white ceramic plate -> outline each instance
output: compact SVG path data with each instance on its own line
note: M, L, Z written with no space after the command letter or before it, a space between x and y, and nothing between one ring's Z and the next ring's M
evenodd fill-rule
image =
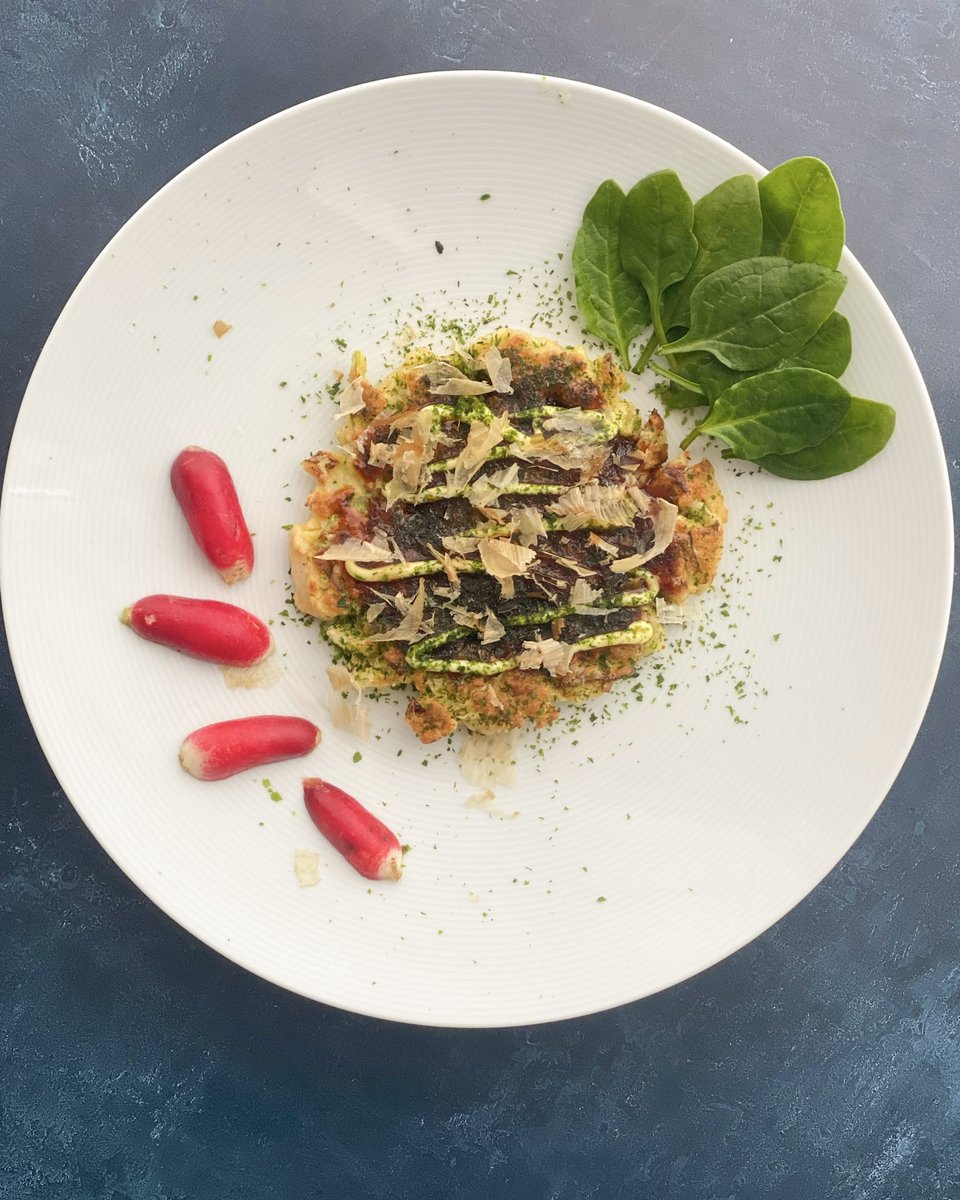
M844 256L849 285L840 306L854 324L855 359L845 379L854 392L895 404L900 422L888 450L854 475L803 485L719 467L732 512L721 593L706 597L702 622L673 636L686 644L644 670L642 704L625 684L578 722L522 739L515 787L499 790L494 813L473 806L452 750L417 744L395 703L376 706L374 739L361 747L326 720L326 653L314 631L277 616L286 606L285 524L301 518L308 485L299 460L333 441L333 408L322 388L348 359L335 340L367 350L372 370L398 356L392 337L403 323L446 317L551 330L563 340L580 340L566 294L568 253L583 205L601 178L614 174L625 186L654 168L675 167L695 197L734 172L761 169L731 146L668 112L591 86L525 76L469 72L400 78L321 98L269 119L219 147L170 183L131 220L94 263L58 320L29 385L8 462L2 518L2 586L10 645L26 704L50 763L87 826L135 883L180 924L234 961L296 992L361 1013L433 1025L500 1026L576 1016L639 998L700 971L759 934L807 894L850 846L889 790L919 727L939 662L947 619L952 547L946 474L933 413L912 356L888 308L854 259ZM153 590L229 599L275 621L281 679L268 690L228 691L218 670L138 640L117 621L122 606ZM194 547L168 485L169 462L189 442L215 447L231 466L257 541L256 576L228 593ZM315 756L212 785L188 779L176 762L180 739L201 723L265 710L304 714L326 728ZM401 884L370 887L325 845L300 808L302 774L325 775L375 808L412 848ZM295 847L320 851L321 883L298 889L291 865ZM234 326L221 341L210 330L218 318Z

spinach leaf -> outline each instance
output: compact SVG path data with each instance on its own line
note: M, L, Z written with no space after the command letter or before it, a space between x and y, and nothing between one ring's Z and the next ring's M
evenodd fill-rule
M833 312L810 339L794 355L780 362L779 366L804 366L819 370L838 378L843 374L849 364L852 353L852 337L849 322L841 313Z
M808 341L793 355L779 361L770 370L788 367L809 367L838 378L842 375L849 363L851 355L851 333L849 322L842 314L834 312ZM705 401L712 404L723 391L749 376L749 372L736 371L726 366L710 354L702 351L686 355L682 361L682 375L702 390L705 400L689 392L675 403L671 391L671 407L690 409Z
M826 478L856 469L883 449L894 431L896 417L894 409L888 405L852 396L849 410L838 428L822 442L789 454L767 455L759 459L760 464L773 474L791 479L806 480Z
M688 333L677 341L660 347L665 354L685 354L697 350L708 350L725 365L743 371L764 371L798 351L817 331L831 313L847 281L841 273L810 263L797 263L778 257L755 257L718 269L696 285L691 297L691 325Z
M836 268L844 245L845 227L837 184L828 166L816 157L799 157L787 161L770 171L759 183L759 194L763 220L762 254L778 255L800 262L813 262L829 268Z
M670 170L663 170L647 176L632 187L624 200L620 231L620 248L623 264L632 277L642 284L648 296L657 342L666 341L661 315L661 297L667 287L682 280L690 270L697 253L697 243L693 233L693 203L676 173Z
M683 376L700 388L704 395L699 403L713 404L719 395L733 385L750 376L750 372L736 371L725 365L704 350L685 355L678 366ZM679 407L690 407L689 403L685 406L681 404Z
M698 244L697 255L689 272L680 282L671 286L664 298L664 327L689 327L690 297L696 284L717 269L743 259L759 255L761 251L762 220L757 183L750 175L737 175L725 181L698 200L694 206L693 232Z
M706 433L724 440L735 457L752 460L771 455L787 455L824 441L839 427L850 407L851 397L845 388L831 376L809 368L793 367L754 375L730 387L717 398L710 413L681 443L684 449L700 434Z
M650 322L650 311L646 291L624 270L620 254L620 223L625 194L615 180L605 180L587 204L574 244L572 257L578 306L588 330L603 341L615 346L625 367L629 368L629 346Z

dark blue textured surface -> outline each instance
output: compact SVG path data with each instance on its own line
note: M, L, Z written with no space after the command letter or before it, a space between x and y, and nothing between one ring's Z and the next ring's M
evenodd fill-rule
M144 900L93 842L57 786L31 734L5 654L0 684L5 751L0 762L0 1200L227 1200L287 1196L432 1198L802 1200L960 1197L960 760L957 715L960 642L955 629L923 732L886 803L848 857L794 913L735 957L682 986L610 1014L531 1030L459 1033L402 1028L342 1014L286 994L242 972L187 936ZM763 162L816 152L833 164L846 202L852 247L892 306L916 352L938 412L954 485L960 474L960 401L956 384L960 55L955 0L877 0L829 6L809 0L741 0L735 5L574 0L327 2L25 0L0 6L0 368L4 454L28 375L59 309L100 246L167 178L228 135L289 103L366 79L419 70L498 66L587 79L657 102L711 128Z

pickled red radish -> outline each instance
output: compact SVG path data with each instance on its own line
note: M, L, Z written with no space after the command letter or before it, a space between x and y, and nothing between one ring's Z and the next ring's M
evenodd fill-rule
M250 667L262 661L272 650L272 639L269 629L259 618L239 607L220 601L197 599L165 594L154 594L142 598L122 612L121 621L147 640L167 646L194 657L223 665Z
M248 578L252 571L254 562L253 542L244 518L235 486L225 462L214 452L190 445L178 455L171 469L171 485L195 540L204 554L229 585Z
M205 726L191 733L183 742L179 755L181 764L188 773L201 780L220 780L249 769L282 760L306 755L314 749L321 739L321 732L314 724L302 718L276 715L264 715L225 721Z
M374 880L399 880L402 872L402 848L396 836L381 822L354 798L336 786L318 778L303 779L305 805L312 820L322 834L361 875Z

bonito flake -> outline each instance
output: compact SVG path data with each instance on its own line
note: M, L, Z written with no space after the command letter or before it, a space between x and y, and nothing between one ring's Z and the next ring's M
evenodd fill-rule
M454 461L447 478L448 487L452 490L458 490L464 487L480 467L488 460L491 451L503 441L504 433L510 424L508 416L499 416L488 424L481 421L471 422L466 444Z
M317 557L322 560L331 560L361 562L397 562L402 557L389 546L383 536L379 534L371 542L350 537L331 545Z
M471 733L464 742L459 752L461 767L468 781L476 787L484 788L497 784L509 785L513 782L515 770L515 737L513 731L488 735Z
M571 643L562 643L552 638L524 642L518 665L523 670L544 668L552 677L568 674L573 656L576 652L576 646Z
M518 480L519 468L516 463L512 463L500 470L492 472L475 480L466 493L467 498L477 507L488 507L503 494L508 493Z
M432 618L428 621L424 621L424 611L426 596L424 582L421 577L416 595L399 624L393 629L377 634L370 635L367 640L371 642L382 642L397 641L414 642L427 635L432 630Z
M523 546L532 546L541 538L547 535L547 531L541 512L532 506L526 505L512 512L511 517L520 542Z
M512 394L512 366L509 358L502 356L500 350L495 346L490 346L482 355L483 366L490 378L493 390L502 394Z
M595 606L595 602L602 598L602 592L591 587L584 578L576 578L569 594L569 602L574 605L578 614L583 615L607 615L610 609Z
M333 693L328 701L328 707L333 725L337 728L344 729L364 741L368 738L370 730L369 708L363 694L363 687L354 678L348 669L340 663L327 667L327 674Z
M573 487L547 506L547 511L560 517L561 526L570 531L595 525L610 527L631 526L641 509L623 486L606 487L597 483Z
M493 384L471 379L451 363L439 360L424 366L423 371L428 380L429 390L433 395L448 396L474 396L487 394L495 390Z
M514 576L526 574L530 566L536 560L536 552L529 548L518 545L504 538L488 538L480 541L478 548L485 571L499 581L504 598L512 598L515 593Z
M397 440L392 461L392 477L383 490L389 506L400 499L409 499L415 496L420 488L436 449L438 440L437 432L433 427L433 417L428 408L424 408L394 423L397 428L409 428L409 433Z
M358 377L350 380L346 385L341 387L337 394L337 401L340 416L350 415L365 409L363 390L363 381Z
M486 620L483 622L481 643L485 645L494 643L500 640L504 635L506 631L504 626L496 615L490 609L486 609Z
M659 498L651 502L640 490L632 487L631 492L645 497L648 501L647 515L652 516L654 531L654 540L649 549L644 552L613 561L609 568L615 573L623 573L637 569L663 552L673 539L678 511L677 507L668 501Z

